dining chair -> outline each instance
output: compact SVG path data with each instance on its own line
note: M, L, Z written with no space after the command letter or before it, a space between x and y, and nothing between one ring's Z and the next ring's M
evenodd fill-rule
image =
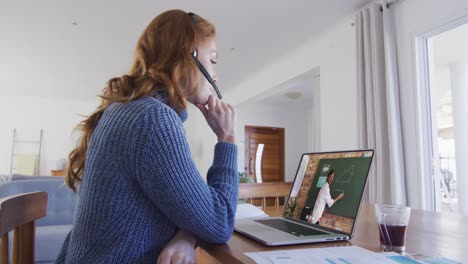
M48 195L47 192L33 192L10 196L0 199L0 235L1 239L0 246L0 264L9 264L9 232L13 230L12 257L12 264L18 264L16 263L27 264L34 263L35 224L35 220L46 216L47 202Z
M253 199L258 198L262 198L262 209L264 209L266 205L267 198L275 198L275 206L279 208L279 198L283 196L283 198L288 196L292 186L292 182L270 182L266 183L247 183L239 184L239 192L238 199L249 199L251 204Z

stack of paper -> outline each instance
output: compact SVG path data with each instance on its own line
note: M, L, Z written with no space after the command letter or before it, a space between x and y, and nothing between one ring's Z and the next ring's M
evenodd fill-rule
M349 246L345 247L332 247L305 249L289 250L283 250L263 252L256 252L244 253L258 264L306 264L310 263L325 264L372 264L376 263L387 264L414 264L423 263L440 264L454 264L459 263L443 258L434 258L423 260L414 260L404 256L392 252L386 253L380 253L374 252L355 246Z
M254 205L247 203L243 204L239 204L237 205L237 209L235 217L235 219L239 219L257 217L255 218L264 217L268 217L268 216L264 211L259 208L254 206Z

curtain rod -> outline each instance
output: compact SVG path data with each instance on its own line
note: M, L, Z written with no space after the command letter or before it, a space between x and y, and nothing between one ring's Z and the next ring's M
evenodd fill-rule
M396 3L400 1L401 0L392 0L394 1L390 1L386 4L387 8Z
M392 0L394 1L390 1L386 3L386 7L389 8L391 8L389 7L396 3L400 1L401 0ZM384 8L380 7L380 11L383 11L383 9Z
M394 1L389 1L384 5L388 8L394 4L400 1L401 0L392 0ZM351 22L351 26L353 27L355 26L355 22ZM380 10L381 11L383 11L383 7L381 5ZM371 3L368 5L367 5L368 7Z

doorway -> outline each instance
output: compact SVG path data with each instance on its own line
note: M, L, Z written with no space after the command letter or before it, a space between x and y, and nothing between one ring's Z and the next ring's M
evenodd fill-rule
M285 128L275 127L245 126L245 169L247 176L251 178L256 182L285 182Z
M423 112L424 135L428 139L424 141L428 144L426 162L431 167L432 186L431 191L436 211L440 211L444 213L468 214L468 208L463 201L468 197L463 191L468 183L468 177L465 176L468 171L468 153L465 149L468 142L465 136L468 132L468 119L464 116L468 109L468 63L468 52L466 48L468 44L468 17L454 22L425 35L419 39L421 54L419 69L421 73L421 85Z

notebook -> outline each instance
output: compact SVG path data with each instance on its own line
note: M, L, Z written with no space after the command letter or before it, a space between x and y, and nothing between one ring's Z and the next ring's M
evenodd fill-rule
M301 157L294 181L289 195L286 199L282 217L237 219L235 225L235 231L247 236L269 246L309 243L343 240L348 240L352 237L374 152L373 150L354 150L348 151L313 153L304 153Z

